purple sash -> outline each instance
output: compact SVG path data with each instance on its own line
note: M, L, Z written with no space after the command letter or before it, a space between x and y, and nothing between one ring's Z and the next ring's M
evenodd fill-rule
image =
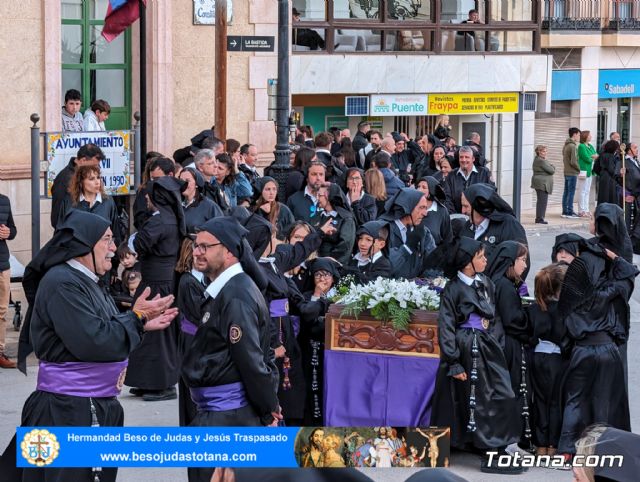
M475 313L471 313L467 321L459 326L462 328L470 328L479 330L486 331L486 330L482 323L482 317Z
M298 336L300 329L300 317L295 315L291 315L290 317L293 329L294 335L296 337Z
M180 321L181 327L181 331L189 335L193 336L196 332L198 327L193 323L185 317L183 316Z
M216 412L237 409L249 405L242 381L214 387L190 387L191 400L196 404L199 411L214 411Z
M280 299L271 301L269 308L270 312L270 316L274 318L288 316L289 313L288 308L288 298L283 298L285 299Z
M128 360L117 362L72 362L54 363L40 360L37 384L37 390L53 393L81 397L114 397L119 395L123 385Z

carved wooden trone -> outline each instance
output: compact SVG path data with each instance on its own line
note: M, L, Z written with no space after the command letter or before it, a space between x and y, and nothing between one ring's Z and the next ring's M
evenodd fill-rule
M335 304L330 307L325 319L325 348L330 350L421 357L439 358L438 332L437 321L438 313L417 310L412 313L410 325L407 330L396 330L390 322L386 323L376 319L367 311L360 314L358 318L340 315L344 306Z

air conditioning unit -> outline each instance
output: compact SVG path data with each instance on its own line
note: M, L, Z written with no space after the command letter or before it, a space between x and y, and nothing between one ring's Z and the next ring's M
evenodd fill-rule
M369 96L345 96L345 116L369 116Z
M538 95L537 93L524 93L524 111L533 111L533 112L537 111Z

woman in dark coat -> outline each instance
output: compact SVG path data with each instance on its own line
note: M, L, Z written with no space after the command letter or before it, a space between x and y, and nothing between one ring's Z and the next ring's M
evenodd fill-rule
M455 240L455 248L451 252L446 274L450 279L442 293L438 323L438 339L441 353L434 397L431 424L435 426L451 426L451 445L455 447L503 453L505 448L518 440L520 432L520 416L501 344L503 335L501 325L495 313L495 289L491 280L482 273L487 265L482 242L469 238L463 237ZM485 460L482 466L482 471L495 471L505 473L521 473L523 469L494 467Z
M181 171L179 178L188 184L182 194L182 202L184 213L187 233L195 233L197 227L203 224L208 220L215 217L222 216L223 212L217 204L209 198L203 196L202 193L206 181L198 170L191 168L186 168Z
M594 163L593 168L593 172L599 176L598 181L598 187L597 204L606 203L621 204L621 196L618 196L618 189L617 180L619 173L616 168L619 169L620 159L619 151L621 146L616 140L610 140L604 144L602 153Z
M113 199L106 195L102 181L100 167L87 165L77 167L70 182L69 189L69 195L64 198L59 213L60 214L58 224L63 221L71 209L76 209L95 214L109 221L116 245L122 241L118 224L118 217L117 208Z
M364 185L364 170L354 167L347 169L346 176L346 197L348 205L350 206L356 221L356 227L358 228L367 222L375 220L377 216L376 198L365 192Z
M269 222L275 230L279 239L284 239L289 229L295 222L295 218L287 206L277 200L278 188L278 184L274 178L267 176L256 179L253 185L255 201L253 211Z
M520 427L520 443L524 449L531 449L531 430L529 416L529 407L531 403L531 396L530 375L527 368L530 364L529 348L528 346L532 332L520 297L528 295L527 287L522 277L527 267L527 258L528 250L526 246L514 241L504 241L496 247L489 261L488 273L495 286L496 314L502 324L505 333L504 344L504 351L510 376L512 389L518 400L518 407L522 416Z
M342 264L347 264L351 256L355 240L356 224L353 214L349 208L343 193L337 184L331 184L328 188L324 187L320 188L318 192L318 206L322 209L322 213L319 217L319 223L324 224L330 217L332 220L332 225L335 229L335 233L324 238L323 242L318 251L319 256L328 256L332 257Z

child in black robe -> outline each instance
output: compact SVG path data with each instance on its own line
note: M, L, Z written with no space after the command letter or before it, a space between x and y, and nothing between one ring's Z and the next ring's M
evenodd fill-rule
M556 263L540 269L535 278L535 303L527 307L527 314L533 334L531 342L534 347L530 377L534 398L532 414L533 437L537 455L555 455L559 439L562 422L561 389L561 381L568 364L566 357L570 348L566 334L566 328L558 312L557 306L562 282L567 269L567 263Z
M491 280L482 274L486 266L483 243L464 236L456 241L446 274L450 279L442 294L438 324L438 336L441 359L436 381L431 425L451 427L451 443L453 447L503 454L506 446L519 440L520 422L516 399L511 386L509 374L501 343L503 335L500 323L495 314L495 289ZM488 459L483 462L481 471L493 473L522 473L521 467L498 467L495 462L489 466Z
M531 398L530 377L526 370L530 360L529 345L531 331L521 297L528 295L528 289L522 278L527 269L528 250L526 246L516 241L504 241L495 247L489 260L488 274L495 285L496 314L500 321L505 334L504 343L504 351L510 376L512 389L518 400L518 405L521 415L521 434L519 445L526 450L531 450L531 431L529 417L529 409Z
M374 280L380 277L390 277L391 271L391 266L389 261L386 257L383 252L389 233L387 223L383 221L369 221L361 226L357 232L357 246L358 250L354 256L350 260L348 265L343 267L342 271L342 275L353 275L358 283L364 284Z

